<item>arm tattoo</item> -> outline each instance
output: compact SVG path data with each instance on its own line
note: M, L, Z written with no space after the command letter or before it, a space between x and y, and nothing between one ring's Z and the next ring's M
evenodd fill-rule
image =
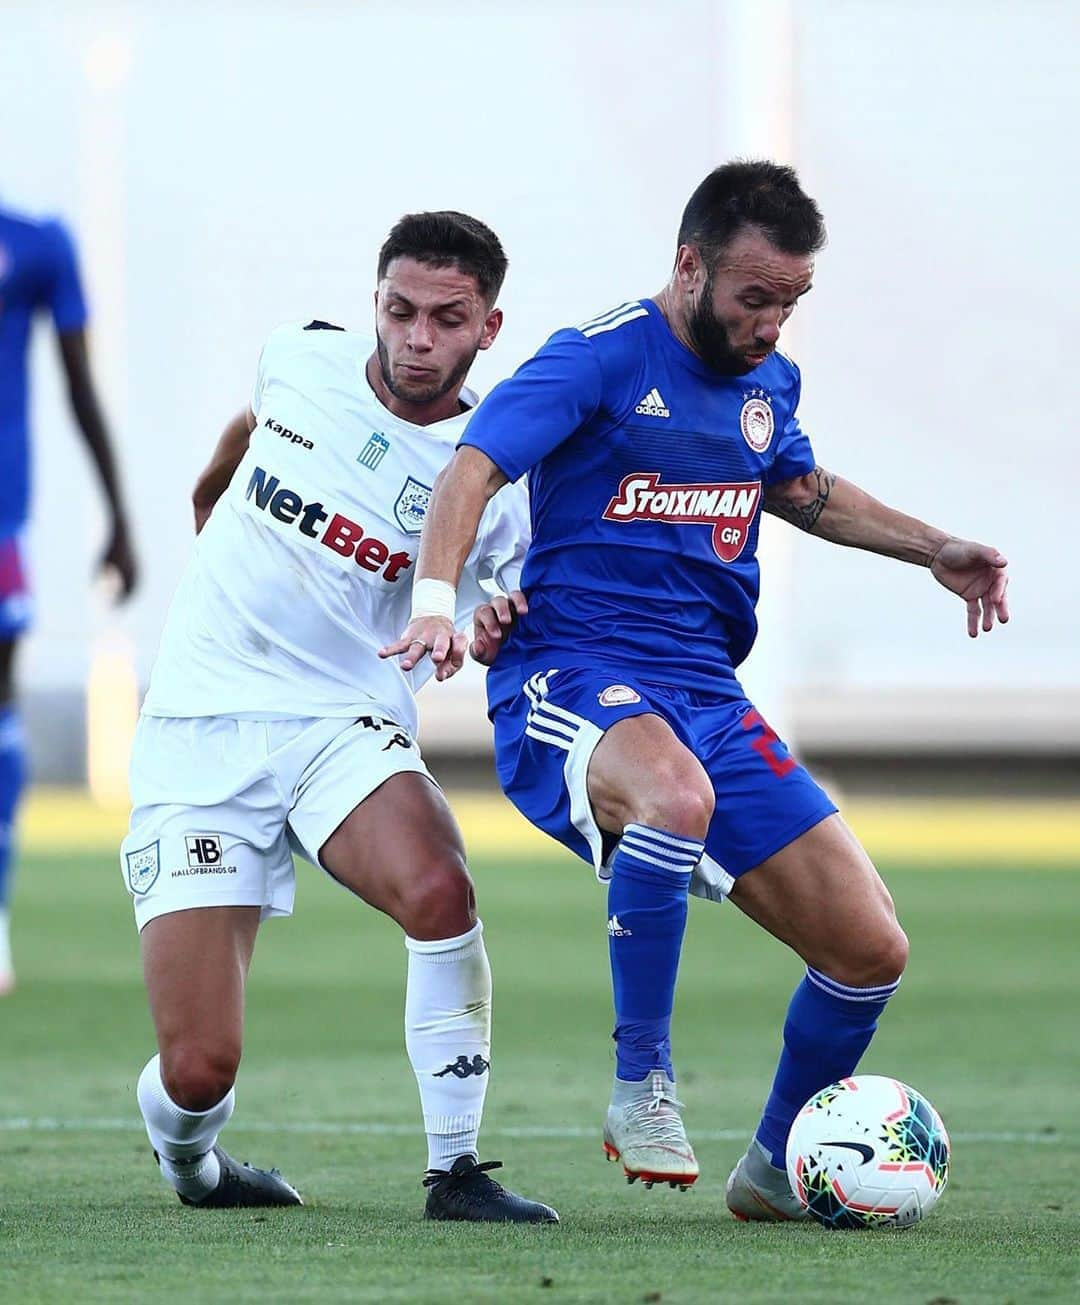
M812 531L827 504L837 477L820 466L816 466L813 472L802 479L801 485L806 485L808 491L817 491L809 502L796 502L778 495L769 497L765 505L766 510L804 531Z

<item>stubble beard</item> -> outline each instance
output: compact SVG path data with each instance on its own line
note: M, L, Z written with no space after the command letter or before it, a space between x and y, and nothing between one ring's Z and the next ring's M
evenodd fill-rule
M389 353L381 337L376 330L377 356L383 381L390 393L400 401L415 404L431 403L462 387L478 351L477 347L459 362L448 376L425 384L417 383L404 383L394 378Z

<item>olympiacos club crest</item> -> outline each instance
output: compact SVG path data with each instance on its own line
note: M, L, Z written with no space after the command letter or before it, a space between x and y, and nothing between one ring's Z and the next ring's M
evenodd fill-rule
M633 689L627 685L615 684L608 686L598 694L598 700L601 706L612 707L641 702L640 695Z
M397 521L406 533L421 533L431 494L433 489L409 476L396 501L394 510Z
M774 416L764 390L755 390L745 395L739 419L741 433L749 446L757 453L765 452L771 442L774 432Z

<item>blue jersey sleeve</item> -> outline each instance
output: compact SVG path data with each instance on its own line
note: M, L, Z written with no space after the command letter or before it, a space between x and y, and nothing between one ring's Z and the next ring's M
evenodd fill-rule
M475 447L485 453L511 481L515 481L594 416L601 403L602 381L600 364L589 341L576 329L557 332L537 353L487 396L471 419L458 445Z
M89 318L79 274L74 244L64 227L59 222L51 222L45 229L49 259L46 289L46 301L55 323L58 332L63 333L83 328Z
M765 484L774 484L809 474L816 465L816 459L808 436L802 430L796 413L801 391L801 380L797 368L792 364L795 374L795 389L790 412L779 437L775 455L765 478Z

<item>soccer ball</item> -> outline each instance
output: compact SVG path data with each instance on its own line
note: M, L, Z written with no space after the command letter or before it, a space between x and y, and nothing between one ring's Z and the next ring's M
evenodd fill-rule
M796 1117L789 1134L786 1151L786 1165L791 1186L803 1207L819 1222L830 1228L908 1227L922 1219L936 1203L947 1184L950 1152L949 1138L939 1115L927 1099L896 1079L863 1074L834 1083L811 1098Z

